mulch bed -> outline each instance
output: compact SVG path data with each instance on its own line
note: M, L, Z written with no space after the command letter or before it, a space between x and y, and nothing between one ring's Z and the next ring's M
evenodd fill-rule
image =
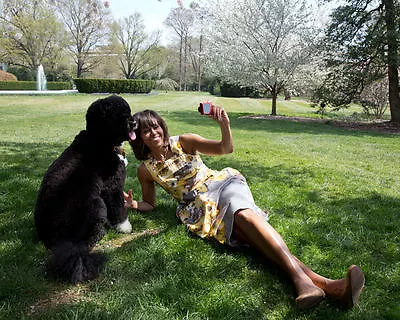
M255 115L253 116L243 116L242 118L260 119L273 120L285 120L297 122L319 123L323 123L350 130L355 130L376 132L392 134L400 134L400 124L396 124L389 121L382 121L360 122L345 121L322 119L316 118L288 116L284 116L276 115L278 116L266 115Z

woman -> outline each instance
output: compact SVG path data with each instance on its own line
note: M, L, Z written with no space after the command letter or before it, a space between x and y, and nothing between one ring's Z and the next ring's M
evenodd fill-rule
M231 133L229 117L223 108L213 105L213 112L209 117L215 120L221 128L221 140L209 140L195 134L184 134L179 136L169 137L166 123L156 112L149 110L139 112L134 115L138 123L137 138L131 145L137 159L143 161L138 169L138 176L142 190L142 201L133 200L131 189L125 196L126 206L141 211L150 211L156 207L156 197L155 182L162 187L178 201L177 215L189 230L204 238L214 238L220 242L230 245L247 244L254 247L264 256L274 262L288 274L297 291L296 305L303 309L315 306L327 296L340 302L347 307L352 307L358 300L365 281L362 270L354 265L349 268L345 279L332 280L316 274L292 254L279 234L267 221L267 214L256 206L245 179L236 169L228 168L218 171L207 168L200 158L199 153L210 155L221 155L233 152L233 141Z

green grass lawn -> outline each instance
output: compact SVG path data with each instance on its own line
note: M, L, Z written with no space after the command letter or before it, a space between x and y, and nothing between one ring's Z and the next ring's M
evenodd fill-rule
M230 117L236 152L227 156L203 158L210 167L220 169L229 166L239 169L247 179L257 204L270 211L270 222L280 233L294 253L317 272L332 278L342 278L351 264L360 265L366 274L366 285L359 305L349 311L326 299L313 310L301 311L294 306L295 291L283 273L249 249L231 249L190 235L175 217L176 203L162 190L158 188L158 207L151 213L128 213L134 229L132 235L120 235L110 231L97 248L106 252L108 259L105 270L98 279L75 286L48 279L45 273L48 254L35 233L33 214L37 191L44 173L53 160L62 152L85 125L85 113L90 103L103 95L27 96L0 96L0 319L247 319L400 319L400 232L400 136L347 130L321 123L307 123L241 118L245 115L270 113L270 100L263 100L211 97L205 93L169 93L154 95L123 95L134 110L155 109L166 119L171 135L194 132L209 138L219 138L219 128L215 122L199 115L196 109L199 101L207 99L225 107ZM278 114L316 117L315 112L304 100L278 101ZM126 189L132 188L135 196L140 198L140 189L136 176L137 162L130 151ZM353 114L354 109L341 112L342 117Z

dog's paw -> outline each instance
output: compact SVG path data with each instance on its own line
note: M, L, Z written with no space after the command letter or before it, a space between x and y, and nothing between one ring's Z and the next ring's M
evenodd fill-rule
M132 228L131 224L127 218L125 221L116 225L115 226L116 231L120 233L130 233L132 232Z

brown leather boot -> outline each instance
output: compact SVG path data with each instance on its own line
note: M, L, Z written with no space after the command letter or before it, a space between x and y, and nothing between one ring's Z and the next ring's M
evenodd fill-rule
M325 298L325 294L323 290L317 287L315 287L313 291L306 294L303 294L297 297L295 301L297 306L301 309L309 309L317 305Z
M338 301L346 307L351 308L359 302L360 295L365 283L365 278L363 272L359 266L353 265L350 266L344 279L329 281L324 289L325 293L330 299Z
M361 292L364 286L365 280L364 274L360 267L354 265L350 266L347 272L346 277L342 279L334 280L324 277L314 272L303 263L297 257L293 256L305 273L309 276L313 283L324 291L327 297L333 300L340 302L344 307L351 308L358 303Z

